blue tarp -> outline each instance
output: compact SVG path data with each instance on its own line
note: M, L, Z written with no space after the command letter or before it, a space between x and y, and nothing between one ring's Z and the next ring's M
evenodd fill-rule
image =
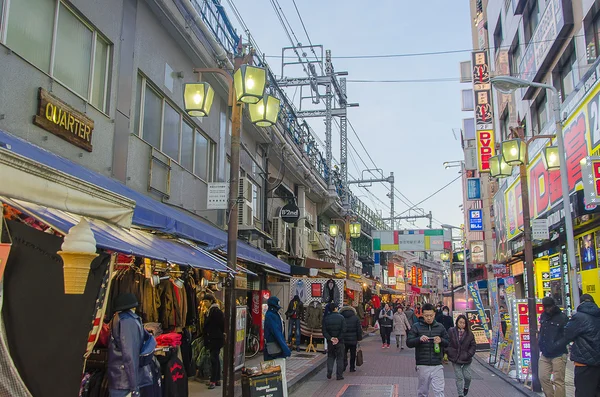
M150 233L134 229L127 230L100 220L90 219L89 223L96 239L98 247L123 253L157 260L222 272L227 272L228 270L223 261L218 260L204 252L177 242L156 236ZM19 200L0 198L1 200L14 207L45 223L61 233L66 234L70 228L79 222L80 217L55 209L51 209Z
M136 202L133 218L133 224L176 236L181 237L211 245L226 244L227 238L226 232L147 196L132 189L118 181L93 171L4 131L0 130L0 146L7 148L13 152L113 192L126 197ZM238 245L238 258L261 264L265 264L285 274L290 274L290 265L276 257L240 241Z

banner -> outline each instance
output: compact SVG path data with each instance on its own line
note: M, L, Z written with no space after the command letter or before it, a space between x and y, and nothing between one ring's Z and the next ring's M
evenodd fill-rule
M473 334L475 338L477 351L486 351L490 349L490 341L486 334L485 328L490 329L490 321L491 313L489 309L485 309L485 317L482 322L477 311L473 310L467 310L466 312L458 311L454 311L453 314L454 323L456 323L456 320L459 315L464 314L467 318L469 323L469 327Z
M490 354L489 358L488 363L494 365L497 360L499 340L500 338L500 324L499 311L498 294L497 279L488 279L488 291L490 299L490 303L492 315L492 339L490 349Z
M244 366L245 360L245 344L247 320L247 306L236 306L236 332L234 352L234 370L239 370Z
M373 242L373 252L380 252L415 251L445 251L445 238L443 229L418 229L416 230L398 230L394 231L380 230L375 230L372 232Z
M490 336L490 328L487 320L485 311L478 287L477 282L468 283L468 292L470 296L474 303L476 311L484 331L489 343Z

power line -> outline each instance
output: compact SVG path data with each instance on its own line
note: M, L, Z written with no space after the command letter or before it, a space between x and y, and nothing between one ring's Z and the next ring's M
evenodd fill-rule
M446 188L459 179L462 178L462 172L459 176L448 183L424 199L415 204L415 206L419 205L428 200ZM406 210L399 215L401 215L411 210L410 209Z
M302 17L298 8L295 0L292 0L294 6L302 26L311 48L311 52L312 52L320 67L322 73L324 72L322 62L318 62L319 60L317 55L315 51L311 40L305 25Z

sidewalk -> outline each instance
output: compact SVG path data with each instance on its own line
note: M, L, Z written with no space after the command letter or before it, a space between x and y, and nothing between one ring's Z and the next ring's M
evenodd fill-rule
M476 352L475 358L481 365L508 383L524 395L538 397L543 397L544 393L535 393L525 387L524 384L510 377L493 366L488 364L489 352ZM567 362L565 378L566 394L567 397L571 397L575 395L574 382L574 365L572 361L568 360Z
M307 353L302 350L298 352L293 351L291 357L286 360L286 370L288 389L290 393L300 385L303 378L308 378L326 366L326 355L320 352L316 353ZM205 383L194 380L189 380L189 396L192 397L200 396L205 397L217 397L222 395L222 386L209 391ZM259 367L264 355L260 353L253 358L245 361L246 367ZM235 372L235 397L241 397L242 393L241 388L241 371Z

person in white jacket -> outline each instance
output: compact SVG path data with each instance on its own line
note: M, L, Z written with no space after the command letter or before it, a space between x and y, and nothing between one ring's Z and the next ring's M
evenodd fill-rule
M396 312L393 317L393 331L395 335L396 339L396 346L402 350L403 350L405 345L406 337L408 331L411 327L409 322L401 306L399 306Z

